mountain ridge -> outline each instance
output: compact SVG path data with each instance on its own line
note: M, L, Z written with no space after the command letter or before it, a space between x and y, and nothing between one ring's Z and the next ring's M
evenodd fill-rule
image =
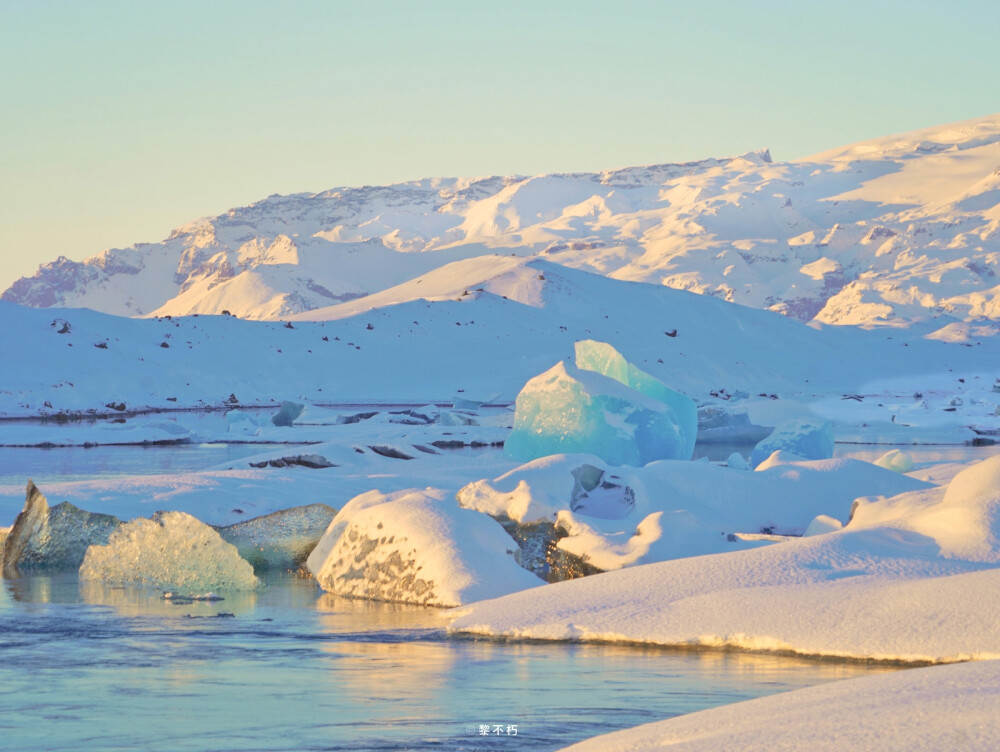
M165 241L109 250L78 263L62 257L14 283L1 297L23 305L85 307L127 317L229 312L244 318L280 319L386 290L452 262L496 253L533 256L618 279L665 285L777 312L804 321L872 327L934 322L938 328L957 322L991 324L1000 320L1000 114L866 141L791 162L774 162L766 149L731 158L647 165L595 172L476 178L430 178L385 186L365 186L271 197L178 227Z

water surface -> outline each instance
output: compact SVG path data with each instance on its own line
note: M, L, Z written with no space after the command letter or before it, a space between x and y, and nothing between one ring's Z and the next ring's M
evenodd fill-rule
M11 750L553 750L590 736L717 705L889 669L879 667L722 652L685 652L585 644L517 644L447 637L441 610L349 600L318 592L313 582L290 575L272 575L267 589L257 594L231 595L221 602L173 605L154 591L79 583L74 575L0 581L0 745Z

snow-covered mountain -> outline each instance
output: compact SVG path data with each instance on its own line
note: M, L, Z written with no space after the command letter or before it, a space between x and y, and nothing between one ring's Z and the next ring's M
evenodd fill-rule
M549 261L619 279L661 284L822 323L904 326L931 318L952 337L1000 320L1000 114L852 145L793 162L773 162L766 150L732 158L589 173L465 179L430 179L382 187L340 188L321 193L277 196L181 227L162 243L106 251L80 263L61 258L11 286L2 299L30 306L83 307L128 316L229 312L244 318L276 319L379 292L454 261L495 253L544 256Z

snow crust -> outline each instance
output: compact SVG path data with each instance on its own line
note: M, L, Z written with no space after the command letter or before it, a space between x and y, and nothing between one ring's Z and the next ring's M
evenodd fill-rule
M351 499L337 515L306 562L322 589L339 595L438 606L454 606L541 585L542 581L515 563L517 545L498 523L483 515L458 507L448 493L436 489L418 490L413 489L387 494L373 491Z
M260 585L250 564L240 557L236 547L224 541L215 530L185 512L157 512L151 519L137 518L121 525L109 537L107 545L93 545L88 548L80 568L80 579L115 585L145 585L164 590L179 590L196 593L231 590L241 591L254 590Z

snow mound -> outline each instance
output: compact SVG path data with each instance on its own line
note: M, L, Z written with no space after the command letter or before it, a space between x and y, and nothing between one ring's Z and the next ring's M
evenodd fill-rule
M517 397L513 430L505 444L505 453L514 460L525 461L559 453L591 453L612 464L640 466L657 459L690 459L686 436L674 410L666 404L599 373L558 363L547 371L529 380Z
M306 562L322 589L339 595L436 606L452 606L495 597L543 584L541 580L518 565L513 556L518 546L496 521L476 512L460 508L446 492L437 489L407 490L389 494L372 491L353 498L337 515Z
M236 546L240 556L251 564L255 570L276 569L295 569L302 565L323 535L336 513L336 509L324 504L312 504L288 509L217 529L222 539Z
M259 583L250 564L240 557L235 546L224 541L214 529L183 512L156 512L151 519L138 518L122 525L112 533L106 545L93 545L88 548L80 569L80 579L119 585L139 584L164 589L198 592L226 590L246 591L256 589Z
M752 467L757 467L775 451L786 450L805 459L816 460L832 458L834 449L834 442L832 424L828 421L809 418L799 418L786 421L777 426L772 434L758 443L753 449L749 462Z
M20 571L74 569L79 567L89 546L95 544L104 544L115 529L122 523L111 515L91 513L66 502L50 507L46 498L32 482L27 482L25 507L0 545L4 576L15 576Z
M841 681L706 710L592 738L567 748L562 752L700 752L766 750L773 752L838 752L847 749L893 752L935 752L946 749L981 750L1000 749L1000 661L920 668Z
M857 531L890 527L913 534L937 546L942 557L995 564L1000 562L1000 455L996 455L959 472L948 485L943 497L928 498L927 492L915 492L877 501L859 499L855 504L848 530Z

